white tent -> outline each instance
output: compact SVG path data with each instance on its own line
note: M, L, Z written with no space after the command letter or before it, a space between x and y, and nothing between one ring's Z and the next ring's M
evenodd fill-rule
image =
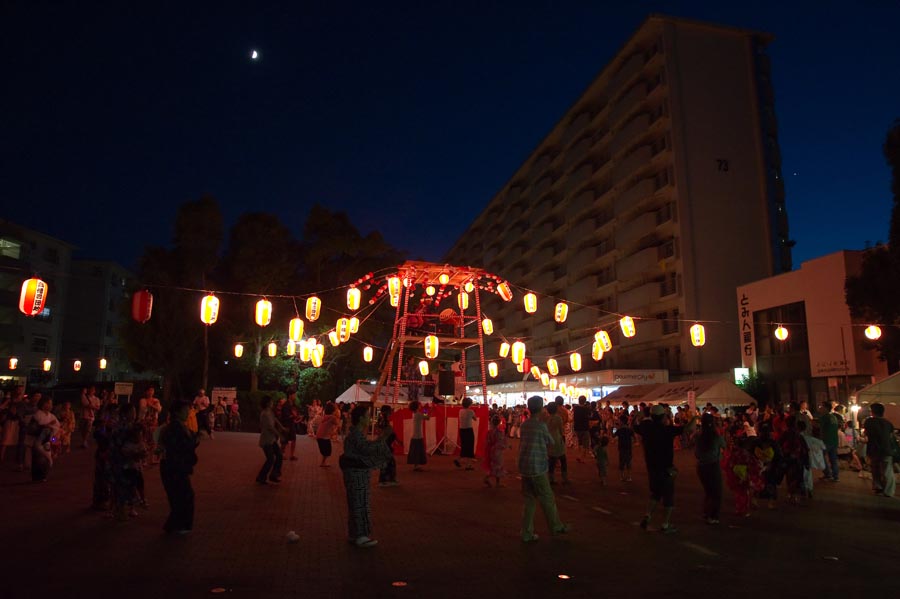
M883 379L856 392L855 396L857 404L865 406L877 402L885 405L885 417L897 426L900 421L900 371ZM862 412L860 416L864 414L868 415L868 412Z
M703 379L699 380L675 382L659 384L624 386L604 398L614 403L626 401L631 405L643 402L647 404L665 403L672 405L677 405L688 403L688 393L693 390L696 394L695 398L696 406L702 407L709 403L717 407L736 406L744 406L755 400L732 382L724 379Z
M335 403L345 403L365 401L371 401L376 385L372 384L358 383L354 383L335 399ZM380 401L392 401L394 391L393 387L384 387L380 393ZM406 387L399 388L398 403L405 403L408 401Z

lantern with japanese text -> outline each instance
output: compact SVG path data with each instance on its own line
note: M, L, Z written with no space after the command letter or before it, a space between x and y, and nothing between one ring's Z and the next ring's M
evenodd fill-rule
M501 358L505 358L509 355L510 349L510 344L507 342L501 342L499 349L499 355Z
M604 330L599 330L595 335L595 340L600 343L604 352L609 352L612 348L612 343L608 332Z
M433 359L437 357L439 350L439 340L437 336L431 335L427 335L424 340L424 348L425 354L429 359Z
M564 302L558 302L555 307L554 314L554 318L556 322L562 324L567 320L568 312L568 305Z
M570 355L570 366L573 371L580 371L582 367L582 361L580 353L576 352L572 352Z
M867 338L874 341L880 339L882 332L880 328L876 325L870 325L865 329L864 333Z
M636 332L635 328L635 324L633 318L629 316L625 316L620 319L619 323L624 337L629 338L634 337Z
M319 318L321 310L321 301L317 296L312 296L307 298L305 312L306 317L309 322L314 322Z
M391 296L399 296L402 289L402 282L400 278L396 276L388 278L388 289Z
M602 360L605 352L601 343L595 340L592 344L592 358L594 361L598 361Z
M429 365L427 361L423 360L419 362L419 371L422 376L427 376L429 373Z
M548 371L551 376L556 376L559 372L557 360L553 358L549 358L547 362L547 367Z
M511 358L513 363L518 364L522 363L525 359L526 347L524 343L520 341L517 341L512 344L511 351Z
M244 348L242 344L239 343L234 345L234 356L237 358L241 358L243 354Z
M332 346L336 347L341 344L340 338L336 330L331 330L328 334L328 338Z
M324 346L318 343L311 353L311 362L314 367L318 368L322 366L324 355Z
M44 372L48 372L51 370L52 364L51 360L49 359L44 359L42 363L42 368Z
M366 346L363 350L363 358L366 363L371 362L373 358L374 352L372 346Z
M495 378L498 376L499 370L498 366L496 362L490 362L488 365L488 372L490 377Z
M482 328L485 335L491 335L493 332L493 324L491 318L484 318L482 322Z
M469 305L469 294L463 291L458 294L458 303L460 310L467 310Z
M780 341L784 341L788 338L789 334L788 330L784 326L779 325L774 332L775 337Z
M399 305L400 296L391 294L389 298L391 308L392 307L398 307Z
M273 357L273 358L277 355L278 347L277 349L277 344L274 342L270 342L268 345L268 353L269 357Z
M153 295L148 289L136 291L132 297L132 318L137 322L143 324L149 321L151 317L153 301Z
M82 367L82 362L79 360L75 360L73 366L73 370L76 372L80 371Z
M499 284L498 283L496 291L506 303L512 300L513 296L510 286L507 282L503 282Z
M523 301L525 309L527 313L532 314L537 311L537 299L534 293L529 292L523 297Z
M271 321L272 311L272 303L266 299L261 299L256 303L255 314L255 321L258 326L265 327L269 325Z
M296 317L290 320L289 327L289 337L291 341L298 342L301 340L304 332L304 322L300 317Z
M201 300L200 316L201 322L207 325L211 325L215 323L218 317L219 307L219 300L214 294L209 294Z
M46 300L48 288L47 284L43 280L36 278L30 278L23 282L21 289L19 304L19 310L24 314L29 317L37 315L43 311Z
M349 318L349 329L351 334L355 334L358 332L360 323L359 318L355 317Z
M104 370L108 367L107 366L108 363L106 358L100 358L99 362L99 366L100 370Z
M361 294L360 290L354 287L350 287L347 292L347 303L348 309L353 310L358 310L360 303Z
M336 329L339 339L342 343L347 342L350 338L351 334L350 327L350 323L348 318L339 318L336 323Z
M700 347L704 345L706 340L705 335L705 328L702 324L696 323L690 327L690 334L692 345L696 347Z

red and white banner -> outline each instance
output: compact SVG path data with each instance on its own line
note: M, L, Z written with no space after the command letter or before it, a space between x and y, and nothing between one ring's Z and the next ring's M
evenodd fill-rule
M430 404L424 405L420 408L426 411L429 417L424 423L423 429L426 451L431 454L437 443L443 439L446 433L447 439L455 445L453 455L459 455L459 416L460 406L447 406ZM404 408L394 412L391 417L391 422L400 444L394 444L394 453L399 454L407 454L413 431L413 413L408 409ZM475 454L483 457L486 447L486 439L489 428L489 410L487 406L481 405L473 405L471 409L475 411L476 417L473 423L473 428L475 435Z

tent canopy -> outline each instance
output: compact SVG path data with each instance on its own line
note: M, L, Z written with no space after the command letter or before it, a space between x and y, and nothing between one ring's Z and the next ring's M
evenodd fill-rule
M628 401L631 405L643 402L647 404L665 403L670 404L682 404L688 402L688 392L693 390L696 394L696 405L701 407L709 403L718 407L748 405L755 400L732 382L722 379L703 379L705 380L685 381L658 384L623 386L603 399L613 402Z
M869 404L877 402L887 405L900 405L900 371L860 390L856 394L857 403L862 404Z
M363 383L354 383L335 399L335 403L345 403L365 401L371 401L376 385ZM393 397L393 389L386 386L382 391L380 397L382 401L391 401ZM406 386L400 386L397 402L404 403L408 402Z

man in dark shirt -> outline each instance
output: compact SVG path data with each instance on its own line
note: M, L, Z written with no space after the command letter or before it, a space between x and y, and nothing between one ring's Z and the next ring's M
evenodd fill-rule
M654 405L650 411L650 419L642 421L636 427L642 439L650 489L650 501L647 513L640 523L642 529L647 530L652 515L661 500L664 507L664 521L661 527L662 533L672 533L678 530L669 522L674 508L674 483L677 471L674 467L674 456L673 441L687 429L692 430L695 425L696 417L685 426L672 426L668 410L664 405Z
M189 431L185 425L190 405L184 401L178 401L172 406L170 422L160 429L158 450L161 452L160 473L162 481L170 506L170 513L164 526L165 531L181 534L191 533L194 513L194 492L191 485L190 477L197 462L196 450L197 442L195 435Z
M868 441L866 451L871 463L873 490L876 494L892 497L895 491L895 478L893 468L893 462L891 438L893 434L893 426L891 422L884 418L884 406L880 403L874 403L870 405L871 417L867 418L863 425Z
M590 433L589 434L590 424L590 408L586 405L587 401L585 396L578 397L578 405L574 406L573 411L573 430L578 441L580 451L581 455L576 460L581 463L586 455L590 456L591 452Z

